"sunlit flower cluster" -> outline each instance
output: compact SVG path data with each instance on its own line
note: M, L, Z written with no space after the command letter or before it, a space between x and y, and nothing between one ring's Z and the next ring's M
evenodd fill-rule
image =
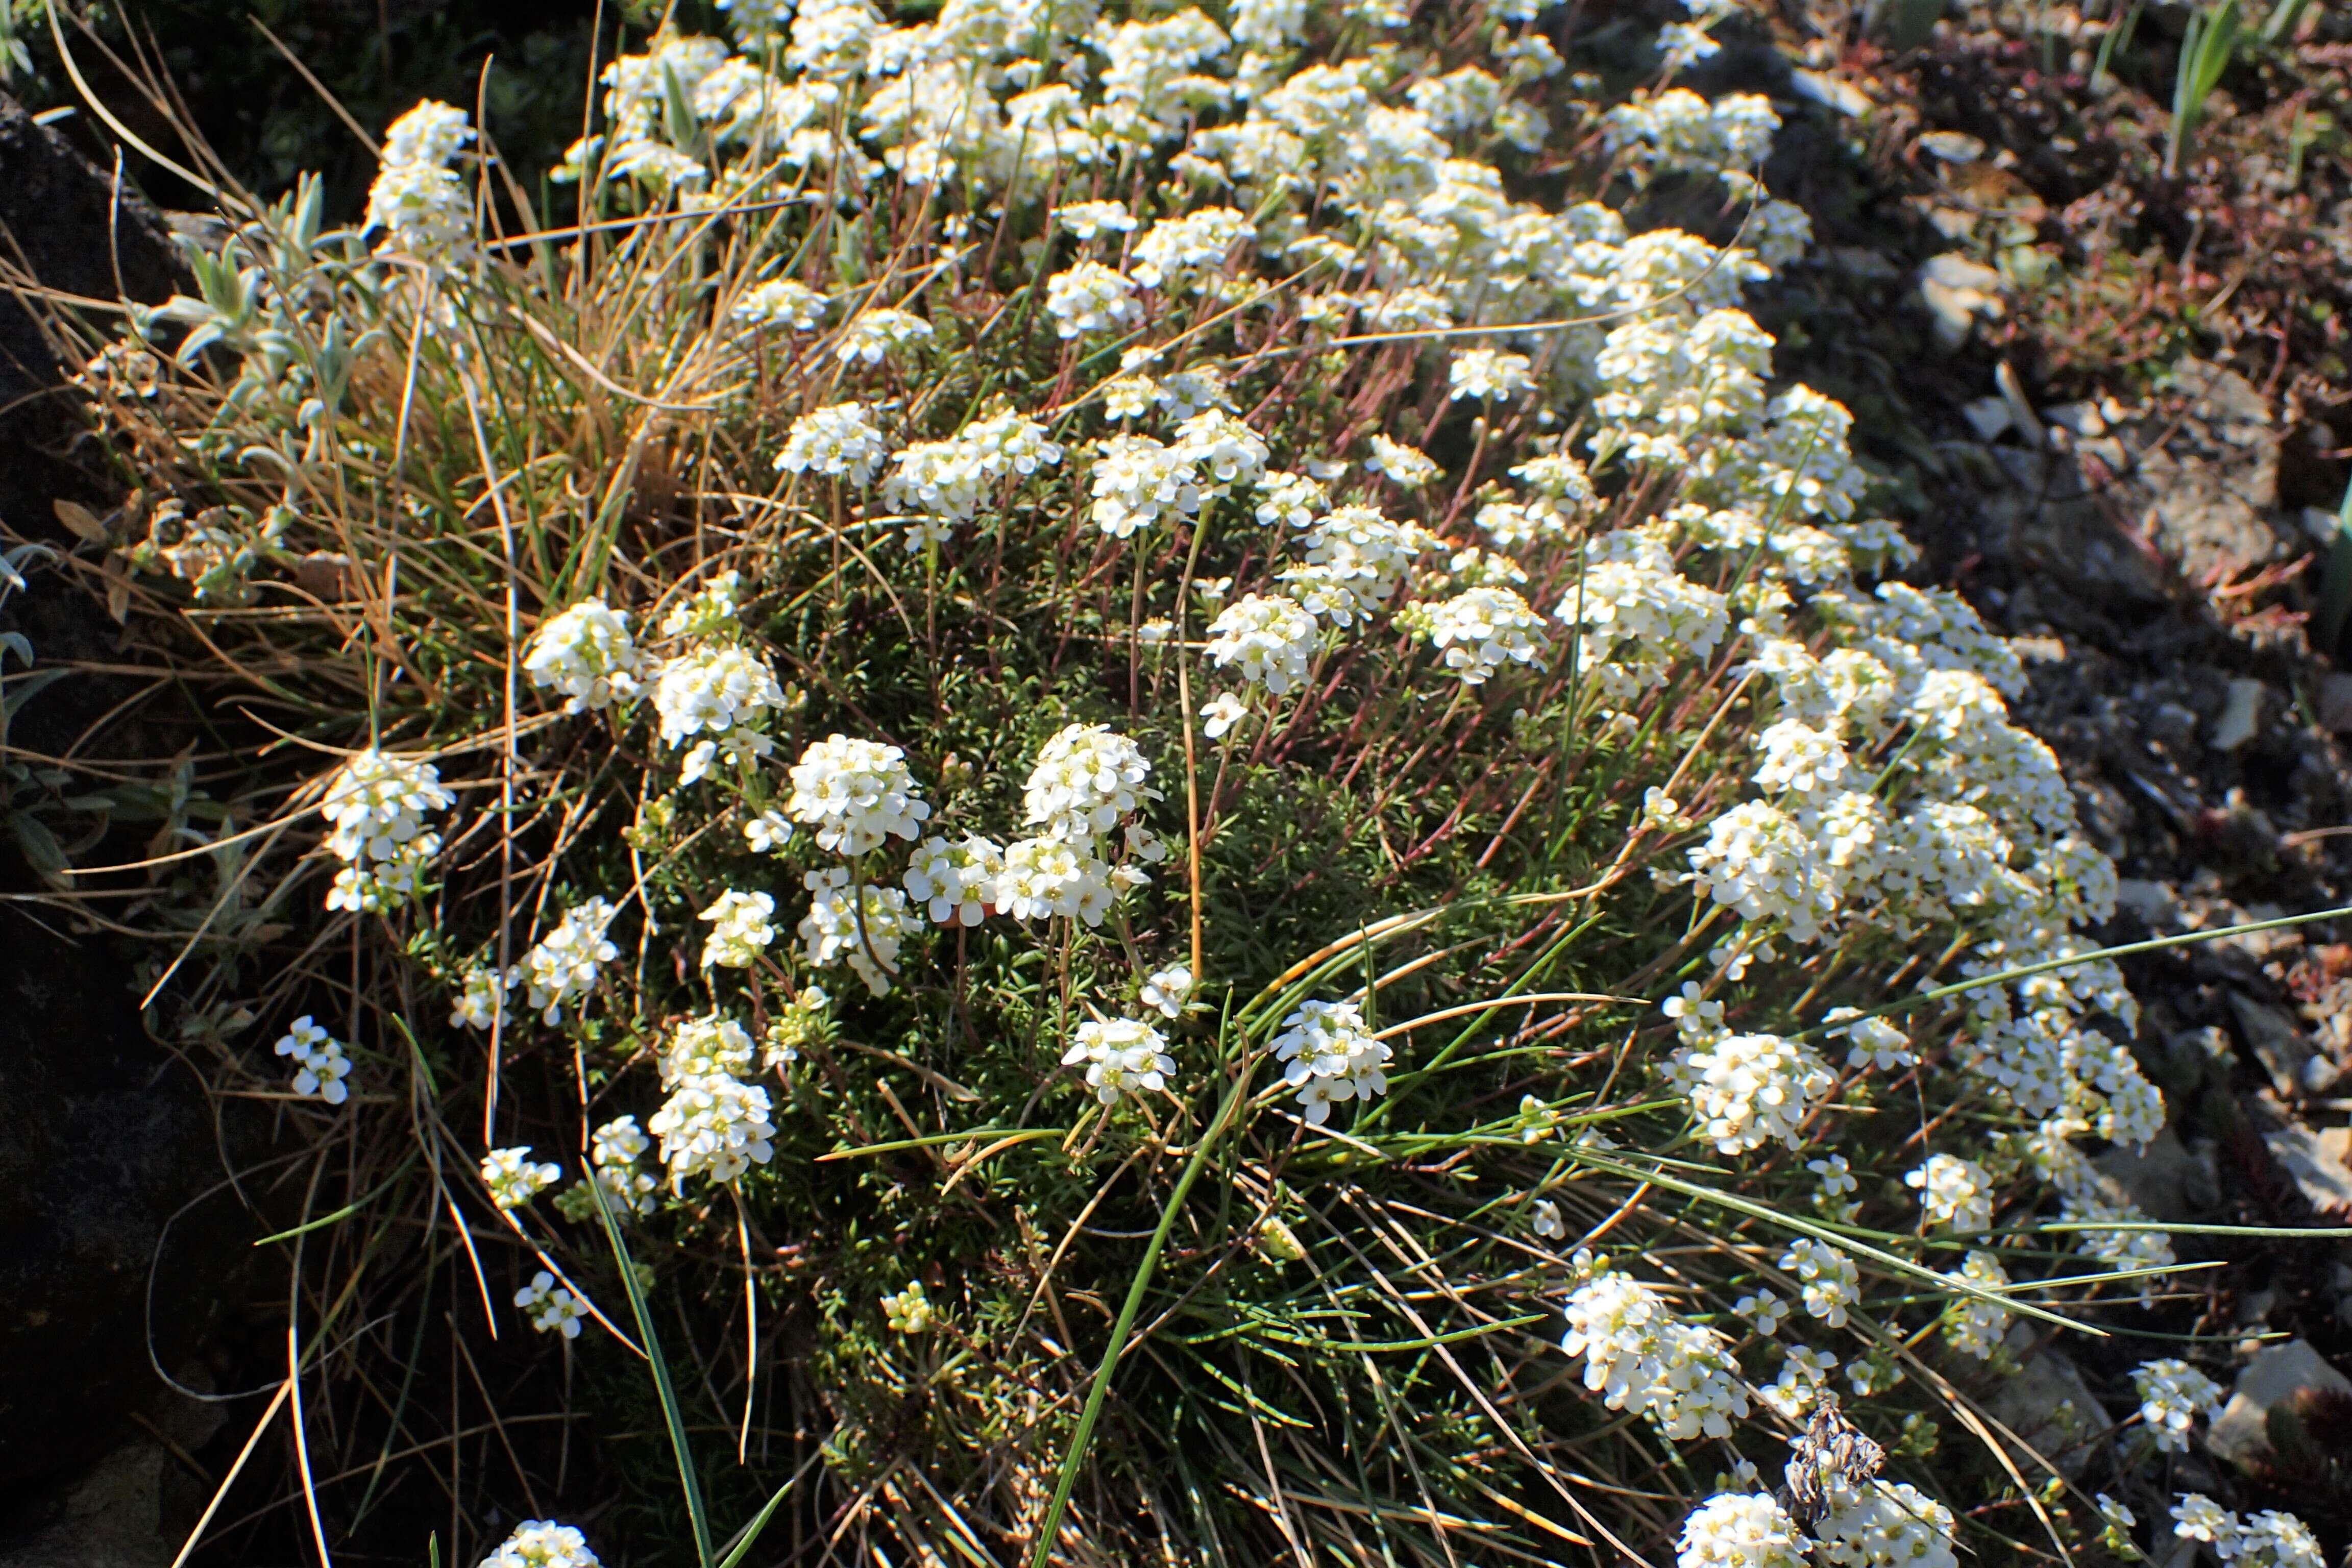
M319 809L331 826L325 847L343 863L325 900L328 910L380 912L400 907L420 893L427 868L442 847L440 834L425 829L425 817L451 806L456 796L441 784L437 768L433 763L394 756L372 749L351 757L331 779Z

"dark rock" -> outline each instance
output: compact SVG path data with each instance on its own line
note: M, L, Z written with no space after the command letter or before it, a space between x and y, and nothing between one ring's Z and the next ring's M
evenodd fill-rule
M233 1194L214 1192L225 1176L213 1108L195 1073L148 1037L129 987L130 960L107 939L67 935L64 920L0 905L0 1490L12 1490L95 1460L122 1441L133 1413L151 1417L168 1394L149 1356L184 1365L227 1294L221 1289L251 1231ZM163 301L181 281L179 264L161 215L0 95L0 258L46 288L89 300ZM53 516L58 497L108 502L101 481L75 462L72 445L83 428L41 322L13 292L0 291L0 517L16 533L72 544ZM112 643L114 629L101 608L45 573L15 602L40 657L98 652ZM27 706L78 727L98 718L110 700L93 683L67 679ZM40 886L10 846L0 851L0 888L18 891ZM158 1294L151 1340L146 1299L152 1268Z
M16 101L0 93L0 258L49 289L89 300L131 299L157 305L185 285L184 270L163 216L132 188L84 159L53 131L37 124ZM19 533L57 536L50 506L55 497L88 495L92 480L72 464L67 450L81 426L59 381L52 343L35 317L13 293L0 290L0 447L9 457L0 467L0 520Z

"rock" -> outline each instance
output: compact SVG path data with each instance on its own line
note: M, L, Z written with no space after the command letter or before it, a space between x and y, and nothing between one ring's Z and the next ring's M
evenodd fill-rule
M251 1233L232 1193L191 1205L224 1177L213 1106L193 1072L149 1038L126 983L131 962L102 939L72 938L10 905L0 907L0 1489L11 1489L95 1461L124 1441L130 1412L152 1413L166 1392L150 1366L151 1348L168 1365L182 1363L235 1293L225 1288ZM142 200L0 95L0 247L42 283L73 295L162 302L182 279L164 221ZM39 325L13 295L0 290L0 512L16 531L72 542L51 510L59 496L112 503L68 457L78 426ZM106 656L115 630L99 607L74 595L54 592L16 595L37 653ZM20 712L13 739L27 747L51 710L76 731L120 699L92 682L67 680ZM0 889L16 891L36 884L12 848L0 856ZM151 1340L145 1308L152 1268L160 1302Z
M1964 132L1949 131L1937 131L1924 133L1918 138L1919 148L1941 161L1958 163L1977 161L1984 155L1985 143L1978 138Z
M1790 71L1790 86L1799 95L1853 118L1867 115L1873 103L1867 94L1853 83L1822 73L1802 69Z
M1989 444L2011 427L2013 418L2008 401L2000 396L1988 396L1975 400L1962 406L1961 413L1979 439Z
M2033 1326L2021 1322L2011 1328L2007 1342L2011 1351L2023 1359L2020 1371L1999 1385L1986 1401L1987 1411L2071 1480L2080 1477L2095 1456L2096 1439L2111 1423L2072 1360L2049 1344L2027 1356L2038 1335ZM2030 1483L2041 1466L2026 1455L2014 1455Z
M179 1542L167 1537L162 1526L163 1487L172 1460L163 1447L152 1443L128 1447L109 1456L49 1508L39 1524L0 1533L0 1568L170 1568Z
M2260 1351L2240 1373L2223 1411L2212 1423L2206 1446L2215 1456L2243 1468L2269 1452L2268 1420L2273 1406L2288 1403L2307 1388L2326 1394L2352 1396L2352 1381L2330 1364L2305 1340L2298 1339Z
M2328 1216L2352 1212L2352 1173L2324 1133L2315 1133L2266 1094L2255 1099L2255 1121L2263 1130L2263 1146L2315 1212Z
M89 298L113 300L125 293L144 302L161 304L186 281L163 217L130 186L117 187L110 175L80 157L58 134L35 121L13 99L0 93L0 228L9 259L51 288ZM59 495L88 494L90 483L62 455L78 426L58 390L50 348L37 323L12 294L0 289L0 446L9 456L0 466L0 515L21 533L52 529L51 500Z
M2214 750L2225 752L2234 752L2252 739L2259 728L2263 700L2266 689L2262 681L2242 678L2230 680L2223 708L2214 721L2207 742Z
M1979 315L1998 319L2007 310L2000 295L2003 281L1997 271L1955 251L1933 258L1920 268L1917 286L1921 297L1934 319L1937 339L1947 349L1957 348L1967 340Z
M2141 1152L2119 1145L2107 1151L2094 1161L2095 1169L2154 1220L2183 1223L2219 1205L2221 1196L2218 1168L2210 1147L2191 1152L2168 1126Z
M2163 882L2126 878L2117 882L2116 899L2117 908L2138 919L2152 931L2162 931L2172 930L2181 922L2182 911L2178 897L2170 887Z
M2091 439L2105 437L2107 427L2106 421L2095 405L2085 402L2054 405L2043 412L2047 421L2078 437Z
M2228 1003L2241 1039L2260 1061L2282 1099L2292 1099L2303 1092L2305 1068L2317 1048L2284 1010L2247 998L2242 992L2229 991Z

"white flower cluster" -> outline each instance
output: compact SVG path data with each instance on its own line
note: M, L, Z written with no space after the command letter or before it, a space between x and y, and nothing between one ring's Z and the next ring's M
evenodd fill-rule
M586 1305L569 1288L559 1285L552 1272L542 1269L535 1274L530 1283L516 1292L513 1304L530 1318L537 1332L557 1332L567 1340L579 1338L587 1314ZM510 1541L508 1548L501 1548L501 1557L514 1545ZM520 1561L532 1561L525 1555Z
M577 1529L550 1521L535 1520L522 1521L499 1548L480 1563L480 1568L600 1568L599 1561Z
M749 894L729 889L698 916L714 926L705 942L701 961L702 967L750 968L758 962L759 954L773 941L773 897L761 891Z
M868 367L878 365L888 356L931 341L935 331L929 322L900 309L885 308L866 310L855 317L843 328L835 345L836 357L846 366L862 363ZM854 475L856 483L866 483L867 475ZM780 459L779 468L793 467Z
M1118 329L1140 318L1140 309L1135 298L1135 285L1115 269L1089 258L1047 279L1046 309L1055 321L1058 335L1066 339Z
M973 518L992 491L1009 478L1026 478L1062 460L1065 448L1046 437L1043 426L1010 412L976 422L951 439L914 443L891 457L895 470L882 487L883 505L910 519L905 538L908 552L946 543L952 525Z
M919 930L919 920L908 908L906 893L898 888L855 882L849 868L838 867L806 872L803 884L812 895L811 908L796 927L809 964L824 970L845 961L872 994L878 995L890 992L903 939Z
M805 332L820 324L827 304L823 294L794 279L782 279L764 281L745 291L730 310L730 318L754 327L779 328Z
M1088 1020L1076 1026L1072 1043L1063 1059L1065 1066L1086 1064L1085 1081L1101 1105L1114 1105L1125 1094L1164 1089L1176 1066L1160 1031L1143 1021L1121 1020Z
M1725 1036L1702 1047L1677 1049L1668 1077L1685 1092L1701 1131L1725 1154L1745 1153L1777 1139L1793 1150L1800 1146L1802 1122L1834 1087L1836 1078L1809 1046L1769 1034Z
M1919 1191L1922 1206L1929 1222L1964 1233L1979 1235L1990 1227L1993 1213L1992 1180L1984 1168L1975 1162L1937 1152L1905 1176L1905 1184Z
M1066 841L1083 842L1110 833L1122 819L1159 795L1147 784L1151 766L1134 741L1101 724L1073 724L1056 732L1043 747L1024 788L1024 822Z
M387 126L378 173L369 191L366 232L384 234L386 249L425 261L464 255L474 230L472 193L451 166L475 135L463 110L429 99L419 102Z
M1224 607L1210 625L1207 651L1217 668L1235 667L1240 679L1261 686L1276 696L1304 685L1320 631L1314 616L1290 600L1252 594Z
M927 838L914 854L902 879L902 886L914 905L924 910L935 925L979 926L988 914L1003 866L1003 847L979 835L969 835L955 844L938 837Z
M2177 1537L2207 1542L2226 1568L2326 1568L2326 1559L2316 1537L2294 1513L2269 1509L2243 1517L2221 1507L2202 1494L2189 1492L2171 1510Z
M1320 1125L1328 1121L1332 1104L1352 1100L1363 1104L1387 1091L1386 1066L1392 1058L1392 1048L1373 1036L1355 1002L1326 1003L1309 1000L1286 1017L1273 1042L1275 1059L1284 1063L1285 1080L1295 1091L1308 1124Z
M2159 1451L2187 1453L2192 1424L2200 1415L2210 1419L2221 1410L2222 1392L2217 1384L2198 1369L2177 1358L2164 1358L2143 1363L2131 1373L2144 1421Z
M491 964L476 963L463 971L450 1016L450 1026L486 1029L510 1016L506 1000L520 983L520 969L512 967L503 978Z
M1678 1542L1677 1568L1808 1568L1816 1562L1840 1568L1957 1568L1958 1558L1951 1543L1955 1520L1948 1508L1908 1485L1874 1478L1856 1482L1832 1474L1822 1488L1822 1507L1810 1539L1780 1501L1765 1494L1718 1494L1700 1505L1687 1518Z
M1554 610L1556 617L1574 630L1578 641L1577 668L1590 672L1594 690L1604 702L1622 706L1664 683L1677 661L1705 664L1726 636L1729 623L1725 595L1683 578L1664 545L1646 533L1630 530L1602 535L1589 543L1582 573Z
M1416 558L1438 546L1434 536L1416 523L1391 520L1367 505L1340 506L1312 525L1307 534L1305 563L1278 574L1294 597L1318 616L1343 627L1376 614L1392 599Z
M750 1073L754 1054L753 1039L740 1023L715 1013L683 1021L674 1029L659 1060L660 1080L666 1089L694 1079L719 1076L740 1078Z
M586 996L595 988L601 965L617 956L617 948L604 934L618 910L600 895L565 910L559 922L527 952L521 966L529 1006L541 1011L543 1021L551 1026L562 1023L563 1007Z
M633 700L641 692L646 668L629 630L627 612L611 610L600 598L579 601L542 623L529 644L523 667L535 688L555 689L566 698L564 712L573 714Z
M441 837L424 826L426 815L446 809L455 800L432 763L394 756L372 748L350 757L329 782L320 811L331 826L325 847L343 863L326 897L325 908L337 910L380 912L398 908L419 895L427 866L441 849Z
M753 1164L765 1164L773 1155L771 1100L766 1090L721 1073L682 1079L647 1124L649 1131L660 1141L660 1157L668 1169L673 1192L682 1194L685 1180L698 1173L721 1185L734 1182Z
M815 828L818 846L851 858L881 847L890 836L914 841L930 813L907 767L901 749L871 741L855 740L837 733L809 745L790 771L793 790L787 808L793 820Z
M294 1019L287 1033L275 1043L274 1055L291 1058L297 1069L291 1084L294 1093L304 1098L318 1098L331 1105L341 1105L350 1097L346 1080L352 1069L344 1047L308 1014Z
M880 431L868 420L864 404L846 402L820 407L796 418L774 463L778 470L796 474L812 472L862 486L868 484L888 451Z
M652 1213L658 1184L653 1176L642 1169L639 1163L654 1145L633 1115L625 1115L599 1126L591 1138L591 1164L595 1179L613 1201L618 1215ZM588 1201L584 1207L575 1201L565 1211L567 1216L583 1224L594 1216L593 1198L577 1185L557 1200L560 1209L576 1193Z
M1946 1331L1957 1349L1979 1359L1989 1359L2000 1346L2011 1318L2002 1307L1974 1295L1956 1295L1947 1310ZM1995 1254L1972 1250L1951 1278L1990 1291L2004 1290L2011 1281Z
M1480 686L1511 661L1539 667L1549 648L1539 618L1517 591L1498 586L1472 586L1455 596L1428 607L1423 623L1429 641L1443 653L1445 667L1456 672L1466 686Z
M663 664L656 684L655 701L662 741L673 748L688 747L681 778L685 784L698 781L720 755L740 766L769 754L774 743L759 727L785 706L784 695L768 664L742 647L732 643L705 643Z
M1834 1247L1811 1237L1801 1237L1792 1241L1780 1260L1780 1267L1796 1276L1801 1287L1802 1305L1808 1313L1835 1328L1845 1326L1848 1306L1860 1300L1859 1274L1853 1261Z
M497 1208L509 1211L527 1205L538 1193L555 1183L561 1176L561 1167L551 1163L531 1163L530 1145L492 1150L481 1160L480 1175Z
M1622 1272L1603 1270L1577 1287L1564 1306L1568 1330L1561 1345L1568 1355L1585 1359L1584 1386L1603 1394L1607 1407L1653 1418L1669 1437L1728 1437L1732 1421L1748 1415L1747 1389L1727 1342L1713 1330L1685 1322L1649 1286Z
M1531 360L1526 355L1479 348L1456 354L1448 368L1450 399L1475 398L1486 403L1502 403L1519 394L1536 389Z

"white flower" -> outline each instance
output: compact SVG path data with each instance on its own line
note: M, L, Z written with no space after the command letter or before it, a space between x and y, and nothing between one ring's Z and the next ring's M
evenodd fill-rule
M596 985L600 964L617 956L617 948L604 934L618 910L604 898L594 897L567 910L557 924L529 951L521 966L528 988L527 1002L550 1025L561 1024L564 1005L588 994Z
M811 743L789 773L793 788L787 807L793 819L815 828L819 847L850 858L878 847L891 836L913 841L931 812L908 772L900 748L835 734L824 741Z
M1072 839L1051 834L1008 843L990 903L1018 921L1044 918L1081 918L1089 927L1099 925L1117 896L1111 868L1101 860L1091 838Z
M1770 1496L1727 1494L1712 1497L1688 1515L1677 1542L1677 1568L1810 1568L1807 1540L1785 1509Z
M429 260L464 252L473 228L473 190L449 165L474 137L464 111L429 99L420 102L387 127L378 175L370 188L366 231L384 233L386 248Z
M1822 1559L1835 1568L1958 1568L1958 1558L1952 1547L1953 1516L1942 1504L1907 1485L1875 1477L1855 1484L1837 1479L1824 1488L1827 1510L1813 1527Z
M352 1069L342 1043L335 1039L308 1014L294 1020L286 1035L275 1042L274 1054L292 1058L297 1068L291 1086L297 1096L320 1099L333 1106L346 1102L350 1092L345 1081Z
M2000 1305L1972 1296L1957 1296L1948 1310L1946 1331L1958 1349L1979 1359L1990 1358L2001 1342L2011 1315ZM1995 1254L1975 1250L1968 1255L1962 1268L1948 1277L1985 1289L1999 1289L2011 1282Z
M1502 402L1535 387L1531 360L1525 355L1479 348L1456 353L1449 367L1450 401L1472 396L1485 402Z
M1144 1006L1156 1010L1171 1020L1179 1017L1194 986L1195 978L1188 965L1179 963L1166 967L1149 975L1141 989L1139 1000Z
M1922 1204L1930 1223L1946 1225L1959 1232L1980 1234L1991 1226L1993 1208L1991 1179L1983 1167L1974 1162L1937 1152L1905 1177L1906 1184L1920 1192Z
M862 896L853 901L851 874L846 868L808 871L803 882L813 896L811 909L796 928L811 966L823 969L845 960L875 995L887 994L903 938L917 927L908 909L906 894L898 889L865 884L856 890Z
M731 645L701 646L665 663L656 683L655 700L662 740L672 748L685 747L697 735L711 738L694 747L687 761L685 783L698 780L722 744L738 762L766 754L773 743L754 727L784 707L784 695L768 665L743 647Z
M1675 1023L1680 1037L1687 1044L1704 1046L1722 1037L1724 1008L1722 1002L1704 997L1696 982L1685 982L1677 995L1669 998L1661 1005L1661 1012Z
M551 1163L532 1163L530 1145L492 1150L481 1160L480 1173L497 1208L509 1211L528 1204L536 1194L556 1182L561 1176L561 1167Z
M729 889L698 916L714 926L706 942L701 959L702 967L751 968L757 961L759 955L773 940L775 931L770 920L774 911L774 900L766 892L745 893Z
M1775 1334L1789 1314L1788 1305L1768 1288L1759 1287L1753 1294L1743 1296L1735 1302L1734 1310L1738 1315L1749 1319L1759 1333L1769 1337Z
M1372 454L1366 463L1367 469L1386 474L1395 483L1409 489L1419 488L1436 477L1439 468L1436 462L1417 447L1395 441L1384 435L1375 434L1369 438Z
M1113 436L1098 444L1090 475L1091 517L1098 528L1112 538L1126 539L1156 521L1191 516L1198 511L1202 499L1200 479L1184 450L1142 436Z
M1564 1352L1585 1359L1583 1381L1587 1389L1602 1393L1608 1408L1653 1417L1669 1438L1729 1437L1733 1420L1748 1415L1748 1397L1738 1363L1723 1336L1711 1330L1683 1321L1646 1284L1622 1273L1601 1269L1576 1288L1565 1304Z
M559 1332L566 1339L578 1339L586 1312L585 1305L567 1288L558 1286L551 1271L539 1270L530 1283L514 1296L514 1305L527 1313L539 1332ZM519 1562L534 1563L541 1560L525 1555L508 1556L516 1548L513 1539L487 1563Z
M416 895L425 864L441 848L439 835L425 831L424 817L453 805L454 795L440 784L437 769L431 763L389 755L373 748L350 757L330 781L319 810L331 826L325 847L346 864L327 898L328 909L374 912L396 907Z
M747 845L755 854L779 854L788 845L793 831L793 823L782 813L771 808L762 810L743 824L743 831Z
M1531 1230L1537 1237L1549 1240L1561 1240L1565 1238L1566 1231L1563 1218L1556 1202L1549 1199L1536 1199L1532 1205L1531 1217Z
M1314 616L1291 600L1252 594L1225 607L1211 624L1207 650L1216 668L1238 667L1239 679L1264 686L1277 696L1304 684L1320 632Z
M1120 818L1139 809L1143 801L1159 797L1146 784L1151 768L1135 742L1102 724L1072 724L1058 731L1044 745L1024 789L1024 822L1067 840L1088 839L1109 833Z
M2222 1391L2217 1384L2200 1371L2178 1358L2163 1358L2141 1364L2131 1374L2141 1403L2141 1415L2159 1451L2188 1452L2190 1428L2196 1416L2214 1417L2221 1409Z
M840 332L835 344L835 356L845 366L861 362L869 367L878 365L886 356L929 342L935 335L929 323L905 311L887 308L865 311L848 322Z
M633 1115L625 1115L599 1126L592 1135L591 1160L597 1179L624 1212L651 1213L655 1205L654 1195L657 1184L652 1176L638 1168L638 1163L654 1146Z
M1173 1058L1167 1053L1165 1038L1157 1028L1137 1020L1091 1020L1078 1025L1063 1065L1087 1064L1085 1079L1099 1102L1107 1106L1116 1103L1123 1094L1166 1088L1166 1075L1175 1072Z
M1115 269L1089 258L1048 278L1046 287L1046 310L1055 321L1057 334L1066 339L1114 330L1140 319L1140 309L1135 298L1135 285Z
M934 924L977 926L985 919L1003 865L1003 848L989 839L974 835L954 844L937 837L927 838L914 854L901 883L915 906L924 908Z
M2179 1537L2210 1542L2221 1563L2250 1568L2325 1568L2326 1559L2315 1538L2295 1515L2281 1510L2265 1510L2243 1519L2201 1494L2189 1493L2170 1510Z
M1238 418L1220 409L1208 408L1186 417L1177 430L1176 453L1207 482L1203 495L1223 495L1238 486L1254 486L1264 477L1268 447L1263 437Z
M523 666L534 687L557 690L567 699L564 712L577 713L634 700L642 689L643 664L628 628L629 614L607 608L601 598L578 602L543 622L530 642Z
M1259 526L1306 529L1328 510L1328 499L1321 484L1305 474L1277 471L1265 474L1258 484L1259 497L1253 514Z
M845 479L860 487L869 483L887 451L880 431L866 418L865 405L855 401L823 406L798 418L789 429L783 447L775 460L777 469L796 474L808 472Z
M685 1179L701 1173L718 1184L733 1182L753 1164L766 1164L772 1155L770 1097L763 1088L745 1084L722 1073L680 1080L649 1122L649 1131L660 1141L660 1157L668 1169L673 1191L682 1194Z
M1392 596L1415 558L1437 545L1434 536L1413 523L1393 521L1370 507L1345 505L1315 524L1307 536L1307 565L1284 570L1278 577L1290 585L1289 592L1310 611L1344 627L1378 611Z
M740 630L740 573L730 568L713 574L701 587L675 605L663 618L658 631L664 638L719 639L730 638Z
M1201 709L1203 732L1210 739L1220 739L1246 717L1247 710L1240 699L1232 692L1221 692Z
M581 1531L549 1521L532 1520L522 1522L496 1552L484 1561L479 1568L600 1568L599 1560L587 1546Z
M1130 232L1136 227L1136 219L1124 205L1112 201L1086 201L1062 204L1055 212L1056 220L1080 240L1090 240L1106 235Z
M502 979L492 966L478 963L469 966L464 973L450 1017L451 1027L488 1028L506 1015L505 998L520 984L520 973L512 970Z
M1858 1009L1839 1006L1824 1016L1826 1023L1842 1026L1828 1030L1832 1037L1843 1037L1851 1044L1848 1064L1855 1068L1874 1066L1885 1072L1910 1065L1916 1060L1906 1035L1882 1017L1864 1017Z
M1747 1152L1776 1139L1793 1149L1799 1146L1801 1125L1811 1111L1834 1087L1835 1078L1810 1047L1771 1034L1727 1036L1703 1048L1677 1050L1674 1077L1685 1086L1702 1132L1725 1154Z
M1166 289L1202 269L1218 266L1248 228L1244 215L1230 207L1211 207L1181 216L1161 219L1134 246L1132 271L1136 279L1149 289Z
M1308 1001L1287 1017L1273 1042L1275 1058L1285 1064L1285 1080L1296 1090L1308 1123L1319 1126L1328 1121L1331 1104L1354 1100L1363 1103L1387 1091L1386 1066L1393 1055L1390 1046L1375 1038L1365 1025L1357 1003Z
M1834 1247L1811 1237L1797 1237L1780 1259L1780 1267L1796 1275L1801 1287L1802 1303L1807 1312L1834 1327L1843 1327L1847 1320L1847 1307L1859 1300L1859 1277L1853 1262Z
M1465 685L1481 685L1510 660L1529 665L1539 664L1549 647L1539 618L1520 595L1506 587L1476 586L1424 610L1426 634L1433 646L1442 650L1446 667L1455 671Z
M1818 1205L1827 1207L1844 1196L1858 1191L1859 1182L1852 1173L1849 1163L1843 1155L1832 1154L1808 1161L1805 1168L1817 1174L1819 1184L1815 1201Z
M739 1024L716 1013L679 1023L661 1054L658 1069L665 1089L688 1079L718 1075L740 1077L749 1073L754 1050L751 1036Z
M918 1334L927 1331L933 1322L935 1314L919 1281L911 1281L899 1292L883 1297L881 1302L887 1326L894 1331L908 1334Z
M757 327L778 327L794 331L810 331L821 321L826 306L824 296L795 279L784 279L761 283L744 292L730 312L732 319Z
M1816 1351L1804 1345L1791 1346L1773 1384L1758 1390L1760 1401L1792 1423L1801 1423L1816 1403L1822 1386L1840 1360L1834 1353Z

